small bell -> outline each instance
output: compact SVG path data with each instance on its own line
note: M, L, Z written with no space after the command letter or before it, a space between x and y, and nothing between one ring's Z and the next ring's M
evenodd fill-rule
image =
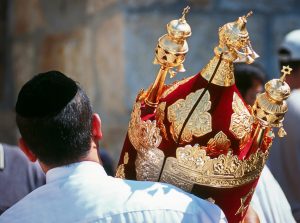
M280 127L278 132L278 136L282 138L283 137L287 135L287 134L283 127Z
M246 59L247 57L246 62L247 64L251 64L255 61L254 60L250 55L247 55Z
M186 71L183 64L180 64L177 68L177 72L185 72Z
M177 73L177 72L171 69L169 69L170 77L171 78L175 77Z

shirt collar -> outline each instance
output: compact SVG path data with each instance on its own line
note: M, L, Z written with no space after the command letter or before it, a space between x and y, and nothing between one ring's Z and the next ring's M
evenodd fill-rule
M46 174L46 183L48 183L65 178L70 176L71 175L75 175L83 173L88 173L98 175L108 176L107 175L104 169L99 163L90 161L83 161L81 162L74 163L67 165L50 169Z

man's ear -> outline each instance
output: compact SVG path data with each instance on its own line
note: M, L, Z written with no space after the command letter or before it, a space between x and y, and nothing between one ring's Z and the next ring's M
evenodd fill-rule
M101 140L103 135L102 136L101 124L101 120L98 114L94 113L92 116L92 133L93 137L97 140Z
M35 162L37 159L36 155L33 153L32 152L26 144L23 138L20 138L19 141L19 146L20 148L27 157L31 162Z

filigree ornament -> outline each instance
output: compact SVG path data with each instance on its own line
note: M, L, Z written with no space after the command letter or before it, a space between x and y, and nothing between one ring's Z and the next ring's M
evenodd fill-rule
M161 131L162 134L165 139L169 139L168 138L165 125L164 124L165 112L166 102L163 102L159 104L156 110L155 117L155 118L157 121L157 125Z
M216 72L214 79L212 81L213 84L221 86L232 86L235 82L234 74L233 69L233 63L228 61L229 60L222 60L217 71ZM201 72L201 74L206 80L210 80L211 77L214 72L215 69L219 60L219 57L215 56L210 61L203 69Z
M229 129L233 135L237 138L241 140L243 139L251 133L254 120L249 111L246 107L243 102L235 92L234 91L232 106L232 108L234 112L231 117L231 120Z
M117 168L115 177L123 179L125 179L125 165L128 164L129 158L128 152L126 152L123 159L123 164L120 164Z
M225 134L221 131L217 133L214 138L213 138L208 141L206 150L208 155L210 156L214 156L218 155L222 153L222 154L226 154L230 148L231 143L229 139L227 138L226 134Z
M210 158L206 153L205 147L202 147L196 144L195 146L188 145L184 147L179 147L176 152L176 158L172 157L168 157L165 164L165 167L162 174L161 181L173 184L190 192L194 184L220 188L234 188L248 183L258 178L264 166L266 160L268 156L268 152L263 152L260 150L253 154L251 154L249 158L245 160L239 160L237 156L230 151L226 155L222 154L216 158Z
M141 118L141 109L140 111L141 106L140 102L136 102L134 106L133 111L131 115L131 118L128 129L128 133L129 139L132 144L136 150L148 149L153 148L157 148L160 144L162 139L159 128L156 127L156 121L146 120L148 121L143 121Z
M164 152L157 148L152 148L147 150L145 149L139 150L137 156L135 163L136 171L136 179L142 181L158 181L159 179L160 172L162 168L164 160Z
M207 91L191 116L182 133L181 137L181 141L188 142L192 142L193 136L200 137L212 131L212 118L209 112L211 106L210 95L208 91ZM195 92L190 93L185 99L180 99L168 107L168 119L171 124L170 129L171 134L174 140L177 141L180 132L184 122L195 103L204 89L200 89Z
M213 84L221 86L232 86L235 82L233 68L233 62L243 62L249 64L253 63L258 56L253 49L250 40L248 32L246 28L247 18L253 13L251 12L245 16L239 17L235 22L228 23L223 26L219 28L219 45L215 47L214 51L215 55L200 73L208 81L212 78L217 64L221 58L221 63L212 80Z
M129 125L128 132L128 136L130 141L133 146L137 151L137 157L135 162L136 168L136 172L137 180L158 181L160 171L162 168L164 157L164 153L157 147L160 145L162 138L160 134L160 129L156 125L156 121L147 120L146 122L141 119L141 105L139 101L134 106Z

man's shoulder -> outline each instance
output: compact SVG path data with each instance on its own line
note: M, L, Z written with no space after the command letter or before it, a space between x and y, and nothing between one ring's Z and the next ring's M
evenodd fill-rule
M28 194L23 198L11 207L4 212L0 217L0 223L11 222L26 222L25 218L35 212L35 207L42 205L41 200L42 199L44 195L43 190L42 188L46 186L41 186Z
M215 212L220 212L220 209L215 205L205 200L199 198L176 187L172 185L163 183L155 182L144 182L138 181L124 180L123 183L128 184L131 188L131 198L130 202L137 203L141 203L146 205L148 209L166 209L171 210L180 211L191 214L199 213L201 211L206 210Z
M57 187L53 191L51 186L46 185L32 192L21 201L11 208L0 217L0 223L13 221L11 222L39 222L33 214L33 209L41 213L43 212L47 213L51 210L57 212L56 217L50 216L49 222L54 222L54 218L58 220L74 221L79 219L84 220L88 219L91 222L101 219L101 222L108 222L104 219L114 219L116 223L121 219L128 219L124 222L136 222L142 219L147 219L153 222L162 222L157 219L165 220L168 222L182 222L178 220L174 221L169 221L172 219L185 219L192 220L183 222L222 222L225 218L221 210L216 206L204 200L200 199L177 188L171 185L153 182L142 182L118 179L110 177L103 177L100 184L96 184L97 189L92 185L94 181L88 183L90 184L79 184L80 188L76 187L76 191L81 190L75 194L87 195L78 197L77 195L67 193L59 199L62 194ZM56 201L46 202L52 204L45 204L43 196L50 197ZM68 207L73 211L66 213L64 209L60 214L61 206ZM84 186L88 188L90 192L86 194ZM68 188L68 184L58 188ZM87 204L87 206L83 205L77 205L74 203ZM200 219L198 221L192 219Z

